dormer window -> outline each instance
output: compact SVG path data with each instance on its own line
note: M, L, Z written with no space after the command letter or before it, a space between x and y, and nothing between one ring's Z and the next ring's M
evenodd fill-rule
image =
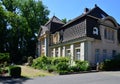
M98 35L98 29L99 28L95 27L93 29L93 35Z
M103 20L106 16L103 14L101 14L101 18L102 16Z

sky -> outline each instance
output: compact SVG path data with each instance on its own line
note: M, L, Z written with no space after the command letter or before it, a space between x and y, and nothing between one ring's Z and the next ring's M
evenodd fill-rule
M50 12L49 18L50 18L54 15L58 17L59 19L63 19L66 18L67 20L71 20L77 17L78 16L79 16L84 12L84 8L88 8L90 9L94 8L95 4L97 4L97 6L98 6L109 15L115 18L118 23L120 23L120 0L42 0L43 4L47 7L48 7L48 9Z

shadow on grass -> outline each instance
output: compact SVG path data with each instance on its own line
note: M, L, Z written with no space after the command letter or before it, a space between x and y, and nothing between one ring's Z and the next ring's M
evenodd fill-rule
M17 78L6 76L0 76L0 84L24 84L24 82L28 80L33 80L31 78L23 77L15 77Z

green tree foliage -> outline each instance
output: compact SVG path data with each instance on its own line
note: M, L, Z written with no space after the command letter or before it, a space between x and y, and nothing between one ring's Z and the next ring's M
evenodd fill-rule
M6 10L5 12L3 8L0 4L0 52L4 52L5 50L7 38L6 33L8 32L6 28L7 23L6 18Z
M22 61L22 58L24 58L24 56L35 56L36 45L37 39L37 33L39 29L40 25L44 24L48 19L48 16L49 12L47 8L47 7L44 6L41 0L7 0L0 0L0 26L0 52L2 53L6 52L10 53L10 55L11 61L17 63Z
M0 53L0 63L3 63L9 61L9 53Z
M41 25L45 24L48 19L48 17L47 17L49 13L49 12L45 6L44 6L40 0L37 1L39 2L37 2L34 0L25 0L23 3L23 0L20 0L19 3L19 7L21 11L22 16L25 17L26 20L28 24L28 26L31 32L31 36L30 34L28 40L27 38L27 43L28 43L26 47L27 47L27 52L29 52L28 55L33 55L31 56L35 55L36 45L37 40L36 35L38 32L38 30L40 26Z
M65 18L61 20L62 22L66 24L67 23L67 19Z

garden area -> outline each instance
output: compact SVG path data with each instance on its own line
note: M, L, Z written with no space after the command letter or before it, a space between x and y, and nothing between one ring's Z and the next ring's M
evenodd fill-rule
M90 69L90 67L89 62L85 61L80 61L80 60L75 62L75 63L73 66L70 62L70 59L65 57L54 58L52 57L40 56L42 57L39 57L35 59L32 61L31 62L33 63L29 63L31 67L36 68L34 69L39 69L46 70L51 73L54 72L60 74L67 74L79 72L89 71Z
M108 60L108 59L101 63L100 62L99 68L100 70L105 71L120 71L120 54L116 55L113 59Z
M26 64L22 65L16 65L12 63L10 63L10 58L9 53L0 53L0 77L4 76L15 77L26 77L31 78L29 77L48 76L61 75L67 74L82 73L87 72L91 72L91 67L88 61L83 61L79 60L75 61L74 65L72 64L71 63L69 58L65 57L54 58L52 57L41 56L35 59L34 60L32 56L28 57L28 60ZM105 71L115 71L120 70L120 55L116 55L114 59L108 60L103 61L105 62L100 63L98 68L100 69L98 70Z
M10 63L10 58L9 53L0 53L0 76L7 76L16 77L20 77L21 75L21 67L11 64Z
M46 71L35 69L29 66L21 65L16 65L12 63L10 63L10 58L9 53L0 53L0 77L24 77L31 78L36 77L40 76L38 77L49 76L53 76L57 74L53 74Z

